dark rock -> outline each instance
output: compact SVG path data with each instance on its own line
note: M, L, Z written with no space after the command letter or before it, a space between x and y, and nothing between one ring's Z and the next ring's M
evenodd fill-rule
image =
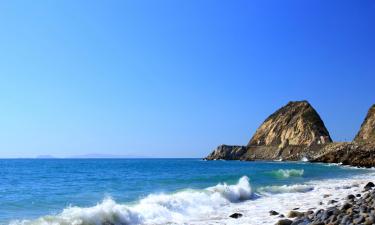
M347 196L347 199L350 200L355 199L355 196L351 194Z
M245 146L238 146L224 145L220 145L209 155L204 159L211 160L219 159L232 160L238 160L246 151L247 150Z
M292 211L289 212L287 216L288 217L290 218L301 217L305 214L304 213L292 210Z
M372 189L374 187L375 187L374 183L373 182L369 182L364 186L364 190L367 190L365 191Z
M339 202L335 200L330 200L329 199L328 204L333 204Z
M238 218L242 217L243 215L240 213L234 213L229 216L229 217L237 219Z
M292 220L286 219L282 219L278 221L275 225L290 225L294 222Z
M298 219L294 220L292 224L290 225L306 225L311 222L309 219L303 218L302 219Z
M359 217L353 220L354 225L355 224L359 224L365 221L365 218L363 216L359 216Z
M341 208L341 210L345 211L353 206L349 203L345 203Z
M279 213L273 210L269 211L269 214L273 216L274 215L279 215Z

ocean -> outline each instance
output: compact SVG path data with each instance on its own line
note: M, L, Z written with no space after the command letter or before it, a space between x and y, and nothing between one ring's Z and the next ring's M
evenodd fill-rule
M302 162L278 162L260 161L254 162L232 161L206 161L199 159L1 159L0 164L0 224L60 225L142 224L273 224L278 220L277 216L270 216L268 212L272 209L284 214L295 207L304 210L327 204L330 199L340 200L350 193L361 189L367 181L374 181L375 175L373 169L361 169L337 165ZM229 215L237 212L244 215L238 219L229 218ZM327 198L322 197L329 194Z

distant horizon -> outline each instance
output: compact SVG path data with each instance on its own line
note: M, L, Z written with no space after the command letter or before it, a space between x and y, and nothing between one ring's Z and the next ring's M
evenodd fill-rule
M334 141L351 141L358 131L371 105L375 103L374 93L375 73L375 2L370 0L358 1L235 1L148 1L107 1L103 2L81 1L46 2L41 0L17 2L8 0L0 2L0 51L0 158L36 157L40 155L66 156L91 154L124 155L139 155L158 158L202 158L220 144L237 145L246 144L266 117L289 101L308 100L320 115Z

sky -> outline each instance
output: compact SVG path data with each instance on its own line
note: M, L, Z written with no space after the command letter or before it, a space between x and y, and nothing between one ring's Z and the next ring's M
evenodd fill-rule
M34 157L40 155L63 157L96 153L129 156L154 157L204 157L219 144L232 144L245 145L267 116L291 100L308 100L319 113L335 141L350 141L355 136L370 106L375 103L375 1L319 0L269 0L265 1L181 0L91 1L75 0L58 1L38 0L5 0L0 2L0 157Z

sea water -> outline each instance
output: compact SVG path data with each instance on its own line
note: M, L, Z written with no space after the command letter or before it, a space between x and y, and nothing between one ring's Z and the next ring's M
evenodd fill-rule
M137 224L274 224L278 217L268 215L268 210L275 210L284 214L295 207L304 210L319 206L323 207L331 199L340 200L350 193L360 190L367 181L374 180L375 175L372 169L356 169L339 165L302 162L275 162L209 161L198 159L5 159L0 161L0 224L66 225ZM236 212L244 215L238 219L233 219L228 216ZM328 198L322 197L328 194Z

